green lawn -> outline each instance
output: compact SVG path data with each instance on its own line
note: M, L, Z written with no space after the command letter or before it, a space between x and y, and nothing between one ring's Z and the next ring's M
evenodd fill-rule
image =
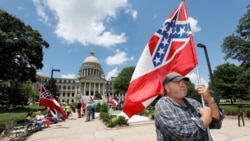
M249 119L250 117L250 101L240 101L242 102L237 102L233 103L233 104L232 106L231 102L221 102L220 104L220 108L224 109L226 111L227 115L237 116L238 112L238 107L240 103L242 105L242 109L246 117L247 116Z
M5 126L5 122L9 120L13 120L15 121L15 125L17 125L17 121L21 121L24 120L28 112L33 111L31 112L36 112L40 110L42 111L46 110L45 107L40 107L37 105L29 105L31 106L21 107L7 109L6 107L1 107L0 105L0 133L4 130Z

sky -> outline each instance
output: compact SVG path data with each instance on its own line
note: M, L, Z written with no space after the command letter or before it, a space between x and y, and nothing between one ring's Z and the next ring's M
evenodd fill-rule
M23 21L26 25L30 25L34 30L38 30L42 36L50 45L49 49L43 48L44 58L43 62L44 66L39 72L49 77L52 69L60 69L60 72L54 72L53 76L59 78L76 78L81 65L86 57L90 55L92 49L102 66L107 81L111 76L117 76L123 68L136 65L142 52L153 33L160 28L164 21L174 10L180 4L181 0L86 0L72 0L68 1L56 0L0 0L0 8ZM246 6L250 4L250 0L211 0L207 1L201 0L186 0L187 10L194 38L195 46L199 43L206 45L207 50L212 71L219 65L227 62L238 64L236 60L225 60L221 48L224 38L234 33L241 17L247 12ZM209 72L204 50L201 48L196 48L198 63L198 67L192 71L187 75L195 85L199 81L206 84L209 80Z

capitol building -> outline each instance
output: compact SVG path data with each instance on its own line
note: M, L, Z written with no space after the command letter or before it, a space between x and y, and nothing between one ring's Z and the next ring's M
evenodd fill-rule
M113 94L113 87L112 85L115 78L114 77L109 80L105 80L105 75L103 71L102 67L99 61L95 56L93 51L91 51L89 56L84 59L79 69L78 75L77 78L53 78L56 82L57 87L59 95L60 102L66 102L73 103L78 102L79 98L79 96L83 99L85 103L89 101L91 98L96 99L102 99L102 101L107 101L108 95L111 94L115 95L119 100L123 100L124 98L124 94ZM38 90L41 88L39 87L45 83L48 83L51 78L51 77L46 76L39 74L37 76L38 78L36 83L33 83L33 87Z

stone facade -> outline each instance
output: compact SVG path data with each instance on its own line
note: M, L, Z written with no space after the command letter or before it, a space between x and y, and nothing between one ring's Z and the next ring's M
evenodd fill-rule
M94 52L90 52L90 55L86 58L84 60L80 67L77 78L73 79L67 78L52 78L56 80L56 84L58 88L60 102L66 102L73 103L78 102L80 96L84 101L84 102L88 102L91 98L95 99L102 98L102 101L107 101L107 97L110 93L113 94L113 80L116 78L112 77L110 80L106 80L105 77L103 70L99 61L96 57L95 58ZM38 73L38 82L34 83L33 86L35 89L39 90L41 85L49 82L50 78L51 77L40 75ZM124 94L114 94L119 100L123 100L124 98Z

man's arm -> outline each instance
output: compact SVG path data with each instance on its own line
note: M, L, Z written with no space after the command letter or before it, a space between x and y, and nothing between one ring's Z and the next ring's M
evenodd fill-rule
M205 85L201 84L199 86L198 84L197 91L197 92L203 96L206 106L210 107L212 111L212 117L218 120L222 119L221 118L220 110L219 109L216 103L212 97L211 96L208 90Z

